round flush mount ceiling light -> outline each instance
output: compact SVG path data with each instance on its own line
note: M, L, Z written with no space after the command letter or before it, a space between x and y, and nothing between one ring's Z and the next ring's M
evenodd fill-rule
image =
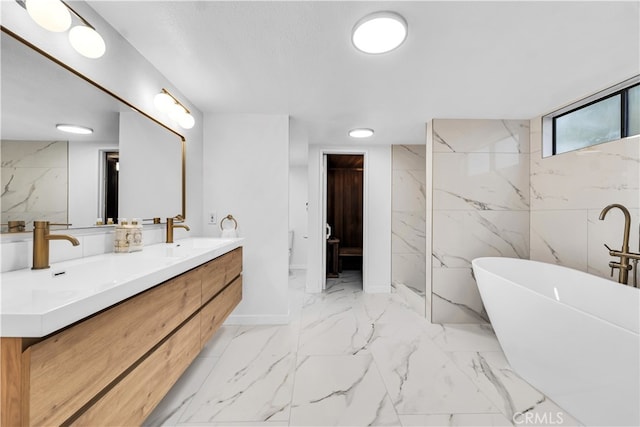
M75 125L67 124L57 124L56 127L58 130L70 133L87 135L93 133L93 129L87 127Z
M395 12L383 11L373 13L362 18L354 27L352 34L352 42L357 49L365 53L374 54L386 53L395 49L403 43L407 36L407 24L404 18Z
M68 37L70 43L75 50L82 55L88 58L94 59L102 57L106 50L106 46L104 40L96 30L88 26L83 25L79 25L72 28L69 32Z
M72 20L71 15L67 7L59 0L27 0L25 6L28 13L33 20L39 25L49 31L56 32L63 32L70 28Z
M372 136L373 136L374 132L372 129L366 128L359 128L357 129L353 129L349 131L349 136L353 138L368 138Z

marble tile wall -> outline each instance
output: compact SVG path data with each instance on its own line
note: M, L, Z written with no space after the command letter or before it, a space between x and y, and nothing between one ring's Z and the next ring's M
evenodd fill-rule
M0 203L2 207L0 222L5 223L10 220L24 220L28 226L35 220L45 218L54 222L67 223L67 184L68 178L67 161L68 145L67 141L19 141L3 140L0 144L1 172L1 183L2 191Z
M393 183L392 192L392 283L396 286L405 286L423 298L426 292L426 264L425 260L426 248L425 236L426 224L426 194L425 190L426 182L426 145L392 145L392 154Z
M432 264L431 281L432 293L431 318L434 323L484 323L488 321L471 269L472 258L485 256L529 258L529 120L492 120L436 119L431 125L433 161L432 172L433 199Z
M607 205L614 203L622 204L630 210L632 221L630 249L637 252L639 243L638 225L640 214L640 137L636 136L550 157L542 158L541 151L542 143L541 118L531 119L531 139L530 188L531 194L530 255L531 259L562 265L605 277L611 277L608 262L612 260L603 244L619 250L622 245L624 218L622 212L616 209L609 212L604 221L598 219L601 210Z

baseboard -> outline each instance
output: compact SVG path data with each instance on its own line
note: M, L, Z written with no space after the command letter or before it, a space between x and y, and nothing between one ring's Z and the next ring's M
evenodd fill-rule
M232 314L225 320L224 325L280 325L289 324L290 320L290 314L282 315L234 315Z

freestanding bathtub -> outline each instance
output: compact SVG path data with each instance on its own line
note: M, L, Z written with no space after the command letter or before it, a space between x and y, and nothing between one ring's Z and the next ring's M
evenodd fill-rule
M500 344L513 370L582 423L589 426L640 426L640 290L569 268L533 261L508 258L478 258L473 260L472 265L482 299Z

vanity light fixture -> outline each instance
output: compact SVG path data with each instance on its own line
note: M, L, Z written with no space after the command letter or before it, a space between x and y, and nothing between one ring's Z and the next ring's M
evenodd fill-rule
M155 95L154 100L154 104L157 109L168 114L171 119L178 123L179 126L185 129L189 129L193 128L195 121L189 110L164 88L163 87L161 92Z
M352 44L359 50L365 53L372 54L382 54L394 50L403 43L407 36L407 24L405 19L397 13L388 11L380 11L368 15L357 22L352 31Z
M349 136L353 138L368 138L372 136L373 136L374 132L372 129L366 128L359 128L357 129L353 129L349 131Z
M67 124L57 124L56 127L58 130L69 133L79 134L86 135L91 134L93 133L93 129L87 127L75 125Z
M61 0L16 0L16 2L26 9L30 16L37 24L46 29L53 32L64 32L68 30L72 23L72 15L76 17L82 23L75 26L69 31L68 36L69 42L76 51L85 57L95 59L103 56L106 50L106 46L104 40L91 24L65 2Z
M60 0L26 0L24 5L30 17L39 25L49 31L56 32L62 32L66 31L70 28L72 20L71 15L67 7Z

